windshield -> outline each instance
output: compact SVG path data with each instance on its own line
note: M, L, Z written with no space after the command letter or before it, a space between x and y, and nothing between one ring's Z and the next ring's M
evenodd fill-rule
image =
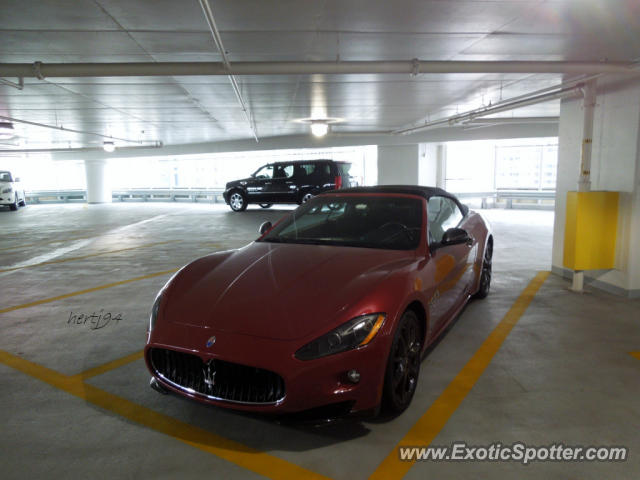
M0 182L12 182L12 178L10 172L5 171L1 171L0 174Z
M299 243L402 250L412 250L418 247L422 230L422 200L413 198L385 196L342 196L333 195L316 197L302 206L265 236L261 241L279 243Z

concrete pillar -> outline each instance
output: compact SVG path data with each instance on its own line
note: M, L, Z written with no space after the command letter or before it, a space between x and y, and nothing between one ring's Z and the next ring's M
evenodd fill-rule
M89 204L104 203L110 203L112 200L112 191L107 172L107 164L106 160L85 160L85 169L87 192L87 201Z
M592 191L620 191L615 268L611 270L585 271L584 283L614 293L636 298L640 297L640 251L637 247L640 243L640 80L608 75L598 80L597 103L594 118L592 153L590 173ZM567 192L577 190L581 163L581 149L583 134L583 108L581 99L564 99L561 103L559 134L558 167L552 262L553 271L571 279L571 272L564 268L563 263Z
M419 184L425 186L434 186L444 188L445 182L446 150L446 144L430 143L420 144L419 177Z
M378 185L391 185L402 184L417 185L419 182L419 161L420 159L419 144L378 146Z

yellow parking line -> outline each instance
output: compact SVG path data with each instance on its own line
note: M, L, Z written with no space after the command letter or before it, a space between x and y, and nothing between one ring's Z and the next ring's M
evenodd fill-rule
M31 307L64 299L113 287L126 284L137 281L173 273L179 269L175 269L167 270L120 281L107 284L82 290L61 295L31 302L24 304L1 309L0 310L0 314L12 311Z
M636 352L630 352L631 355L640 360L640 351Z
M116 253L154 246L177 242L177 239L168 241L145 244L134 247L130 247L121 249L106 251L80 256L48 261L27 265L3 269L0 269L0 273L47 265L62 263L80 260L88 258Z
M52 240L45 240L40 242L36 242L29 244L23 244L17 245L12 247L0 248L0 252L1 251L13 250L11 251L20 250L28 247L46 245L54 243L62 243L76 240L92 238L96 238L98 237L86 236L82 236L80 237L75 237L62 239Z
M414 461L400 461L399 456L399 447L428 446L435 438L445 425L478 380L502 344L534 298L539 289L548 277L551 272L539 272L524 290L509 310L472 357L425 413L375 470L369 479L400 479L409 471Z
M143 352L142 350L126 356L99 366L92 368L71 377L83 380L99 375L103 374L114 369L116 369L142 358L143 358Z
M8 366L97 406L146 427L172 437L184 443L209 453L266 477L276 479L323 479L327 478L297 465L213 433L157 412L83 382L76 377L70 377L4 351L0 350L0 362Z
M199 242L199 246L207 247L220 248L222 247L222 245L218 243L204 242L200 243Z

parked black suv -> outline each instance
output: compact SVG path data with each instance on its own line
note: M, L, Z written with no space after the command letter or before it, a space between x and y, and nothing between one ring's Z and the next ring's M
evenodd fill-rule
M315 195L330 190L350 187L349 171L351 163L321 159L317 160L282 162L270 163L260 168L248 178L227 183L224 194L225 201L233 211L244 211L249 203L256 203L265 208L269 208L275 203L303 203Z

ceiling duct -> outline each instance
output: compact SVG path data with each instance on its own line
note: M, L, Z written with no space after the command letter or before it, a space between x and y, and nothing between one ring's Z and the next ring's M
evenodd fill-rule
M0 63L0 75L7 77L37 78L41 79L55 77L96 77L214 75L293 75L316 74L409 74L484 73L532 73L579 74L616 73L638 74L637 64L630 62L569 62L547 61L436 61L405 60L397 61L348 61L326 62L236 62L231 65L227 62L157 62L111 63Z

